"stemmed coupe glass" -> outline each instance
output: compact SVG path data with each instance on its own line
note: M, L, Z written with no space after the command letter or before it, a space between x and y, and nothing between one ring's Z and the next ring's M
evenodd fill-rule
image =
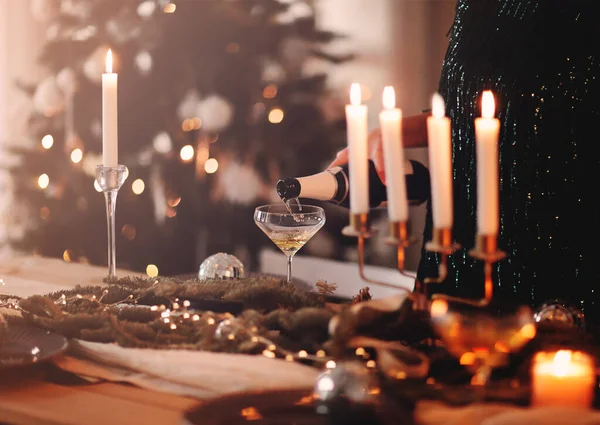
M256 224L286 256L287 260L287 282L291 282L292 276L292 260L294 256L323 226L326 220L324 211L321 207L308 205L292 204L283 204L277 204L260 206L255 209L254 220Z

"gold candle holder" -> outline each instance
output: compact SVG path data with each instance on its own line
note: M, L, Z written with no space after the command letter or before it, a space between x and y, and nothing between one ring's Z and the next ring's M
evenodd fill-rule
M346 236L358 238L358 260L359 272L361 279L368 283L403 290L409 293L412 299L412 292L408 289L398 285L391 283L374 280L365 275L365 240L376 234L371 225L369 213L362 213L360 214L350 214L350 225L345 227L341 233ZM408 236L408 224L406 221L390 222L390 235L386 242L397 247L397 268L401 274L411 278L415 278L405 272L405 249L412 243L413 239Z
M460 245L452 241L452 228L434 228L432 232L432 240L425 245L425 249L430 252L441 254L440 264L438 268L438 276L424 279L421 291L426 299L428 297L428 293L427 289L429 284L441 283L446 280L448 273L448 257L461 248Z
M497 234L490 234L488 235L477 235L475 247L469 251L469 255L474 258L479 260L484 261L484 298L477 300L472 300L456 297L447 296L440 294L436 294L431 298L438 299L444 299L449 301L483 307L489 305L493 296L493 285L492 272L493 264L501 260L506 257L506 253L498 249L497 242Z

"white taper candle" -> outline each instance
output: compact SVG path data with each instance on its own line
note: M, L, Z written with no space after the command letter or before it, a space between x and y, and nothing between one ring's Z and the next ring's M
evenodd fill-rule
M495 111L494 97L491 91L484 91L482 95L482 116L475 119L475 126L477 173L477 230L479 235L497 235L499 230L499 166L498 145L500 126L500 121L494 117Z
M347 139L349 155L349 184L350 206L351 213L356 214L369 213L369 188L368 165L368 143L367 106L361 104L361 90L359 84L353 83L350 89L350 104L346 105L347 135Z
M445 106L443 98L437 93L432 96L432 116L427 118L428 144L429 167L431 175L431 191L432 213L434 227L440 229L450 229L453 225L453 193L451 129L450 119L445 116Z
M107 167L116 167L118 164L118 98L117 94L118 80L117 74L112 72L113 63L111 50L109 50L106 59L106 73L102 75L102 110L103 150L103 165Z
M408 205L406 189L405 162L403 144L401 136L402 120L402 109L396 108L395 93L393 87L387 86L383 92L383 109L380 113L379 117L381 134L383 147L386 182L389 221L400 222L407 221L408 217Z

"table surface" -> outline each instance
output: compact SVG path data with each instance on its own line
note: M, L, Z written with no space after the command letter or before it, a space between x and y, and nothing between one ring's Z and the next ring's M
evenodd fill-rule
M137 424L159 424L164 425L181 424L184 412L200 403L196 400L165 393L155 392L124 384L102 382L90 383L61 370L50 362L29 367L0 370L0 424L27 425L50 424L54 425ZM80 285L101 284L106 274L106 268L80 264L67 264L61 260L23 256L3 261L0 265L0 276L5 284L0 289L0 293L24 297L35 294L44 294L57 290ZM136 275L131 272L120 270L117 275Z
M200 401L164 393L155 392L123 384L101 382L97 383L90 383L61 370L49 363L20 369L4 370L0 379L0 423L15 425L83 425L160 424L164 425L181 424L186 411L200 404Z

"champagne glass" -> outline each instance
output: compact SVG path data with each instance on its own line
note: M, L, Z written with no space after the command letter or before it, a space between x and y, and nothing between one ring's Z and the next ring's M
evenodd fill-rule
M308 205L277 204L256 207L254 215L254 220L256 224L286 256L287 262L287 282L291 282L292 274L292 261L293 257L323 226L326 220L324 210L320 207Z
M517 311L511 314L498 316L482 310L464 311L452 311L449 303L445 300L437 299L431 305L431 321L436 331L443 341L448 351L458 359L460 363L474 373L471 381L472 385L485 386L489 381L493 369L507 365L511 353L517 352L536 336L536 327L531 309L526 306L519 307Z

